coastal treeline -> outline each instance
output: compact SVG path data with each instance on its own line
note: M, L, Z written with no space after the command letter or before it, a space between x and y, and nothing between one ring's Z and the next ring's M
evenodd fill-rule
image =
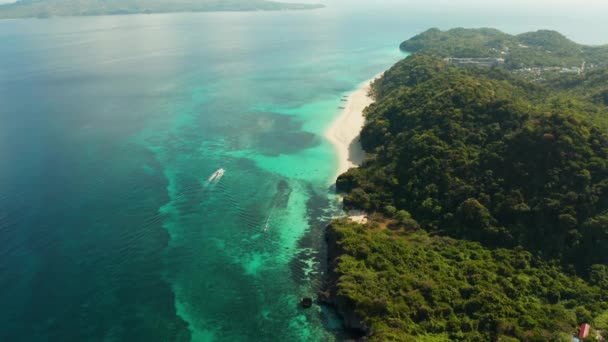
M335 288L354 303L353 307L369 325L368 333L388 341L392 335L418 337L437 334L448 340L506 340L505 336L525 340L551 340L574 334L579 323L588 322L599 325L605 311L608 250L608 82L606 66L574 74L558 73L532 80L506 67L493 68L460 66L443 58L455 46L476 49L477 41L490 41L505 34L485 30L457 30L457 40L452 33L428 50L421 44L418 52L398 63L372 85L376 102L365 110L366 124L361 133L361 142L368 155L363 165L340 176L337 182L338 190L346 193L344 203L346 207L363 209L377 217L378 225L396 232L338 222L330 229L341 232L338 244L344 253L337 258ZM519 43L525 36L527 44L562 35L544 32L517 36ZM408 41L402 47L420 43ZM570 63L566 55L562 65ZM448 52L434 51L445 47Z

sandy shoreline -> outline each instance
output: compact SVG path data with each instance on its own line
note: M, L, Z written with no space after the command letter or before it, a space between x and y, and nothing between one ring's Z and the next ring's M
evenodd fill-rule
M365 122L363 111L366 107L374 102L372 98L368 95L370 91L372 82L382 75L377 76L365 82L355 91L348 96L345 102L340 103L344 108L340 114L326 131L325 136L331 142L335 149L338 157L338 166L332 182L335 182L338 176L351 168L361 164L365 156L359 141L359 136L362 128Z

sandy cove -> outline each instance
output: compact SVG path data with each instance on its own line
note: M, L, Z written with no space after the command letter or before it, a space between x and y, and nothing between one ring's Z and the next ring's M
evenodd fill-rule
M364 109L375 101L369 95L371 87L371 83L381 75L379 75L361 84L359 88L348 96L346 102L341 102L344 107L341 113L326 131L324 136L334 145L338 158L338 165L335 176L333 179L334 183L338 176L353 167L359 166L363 161L365 154L361 147L359 139L360 133L365 121L363 114Z

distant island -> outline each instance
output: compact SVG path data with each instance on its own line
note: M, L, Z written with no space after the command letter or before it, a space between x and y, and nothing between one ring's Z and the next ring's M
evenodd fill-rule
M585 341L608 336L608 153L608 46L582 46L553 31L537 31L514 36L491 29L457 29L446 31L431 29L400 44L402 49L414 53L391 68L370 87L375 102L365 110L366 123L361 133L361 144L367 155L362 165L339 176L336 189L344 194L344 207L366 211L368 222L363 224L346 219L334 220L327 229L329 276L321 300L336 307L346 327L372 341L571 341L583 323L592 325Z
M118 15L144 13L196 12L225 11L263 11L286 10L304 10L325 7L320 4L307 4L287 3L259 0L20 0L14 3L0 5L0 19L36 17L41 18L56 16L82 16L105 15Z

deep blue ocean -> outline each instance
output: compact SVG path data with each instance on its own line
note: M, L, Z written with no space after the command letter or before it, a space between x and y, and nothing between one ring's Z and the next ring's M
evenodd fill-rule
M514 33L543 28L558 29L579 42L598 44L607 28L602 13L563 10L536 15L519 11L459 10L434 7L398 6L396 2L354 5L335 0L326 9L300 12L210 13L36 19L0 21L0 341L329 341L341 338L339 325L329 310L315 306L307 311L298 307L300 296L314 296L320 285L323 268L323 227L336 212L336 200L330 187L337 163L333 148L322 135L339 112L340 98L405 56L398 50L399 42L430 27L492 26ZM211 174L222 167L226 171L222 178L209 181Z

